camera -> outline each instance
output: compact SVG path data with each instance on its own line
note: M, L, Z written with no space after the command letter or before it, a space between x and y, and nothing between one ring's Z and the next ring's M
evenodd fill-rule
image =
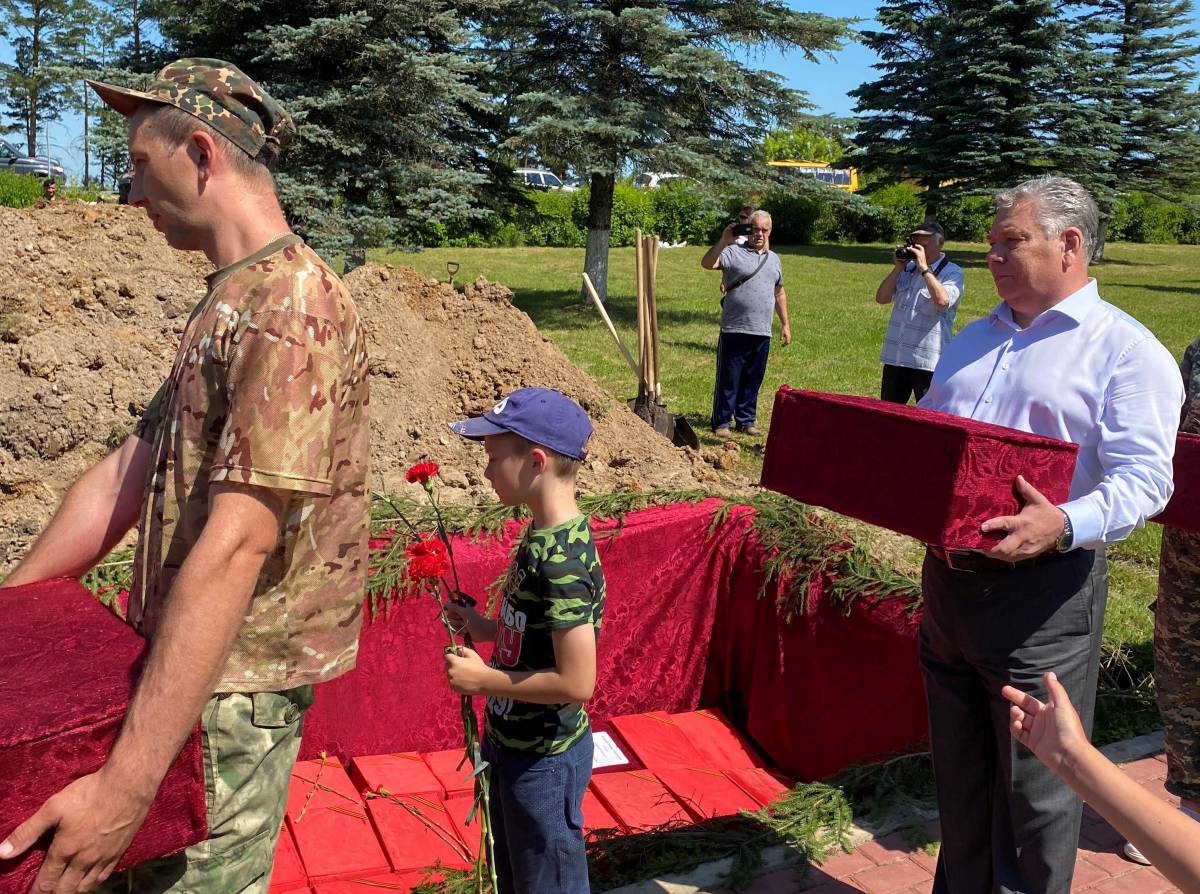
M896 248L894 252L894 257L898 260L914 260L916 255L912 248L914 242L910 239L904 246Z
M749 237L753 226L749 223L734 223L732 231L733 235L738 236L744 236Z

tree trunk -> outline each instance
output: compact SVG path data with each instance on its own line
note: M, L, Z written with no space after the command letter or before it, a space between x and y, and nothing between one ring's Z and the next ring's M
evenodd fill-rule
M1099 224L1096 243L1094 247L1090 261L1093 262L1099 262L1104 260L1104 254L1106 243L1106 238L1109 221L1108 217L1102 215Z
M90 186L90 157L89 128L90 108L88 95L90 91L85 81L82 85L83 107L83 183L85 187Z
M590 183L588 228L585 258L585 269L601 300L607 300L607 280L609 251L611 240L611 226L613 197L615 185L615 173L592 173ZM581 288L580 301L587 303L590 299L585 289Z

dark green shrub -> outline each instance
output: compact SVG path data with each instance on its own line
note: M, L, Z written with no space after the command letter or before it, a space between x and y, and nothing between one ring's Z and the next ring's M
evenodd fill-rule
M20 175L5 171L0 173L0 206L16 208L23 208L31 206L41 197L43 188L42 179L34 175Z
M973 242L985 242L996 213L994 197L983 195L945 197L936 202L932 209L933 214L945 231L946 239Z

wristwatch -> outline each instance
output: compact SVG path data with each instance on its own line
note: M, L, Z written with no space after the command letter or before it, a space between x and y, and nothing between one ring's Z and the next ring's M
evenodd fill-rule
M931 268L927 266L919 270L919 272L922 277L927 274L931 272Z
M1073 530L1071 521L1068 514L1063 510L1060 509L1064 518L1064 528L1062 533L1056 542L1056 549L1060 552L1065 552L1070 549L1073 541Z

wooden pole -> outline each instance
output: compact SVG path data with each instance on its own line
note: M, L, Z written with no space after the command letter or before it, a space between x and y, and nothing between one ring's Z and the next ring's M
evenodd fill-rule
M654 344L653 351L653 388L656 398L661 398L660 358L661 350L657 312L657 289L656 282L658 253L659 249L657 236L651 235L649 244L650 254L649 277L650 312L652 316L652 328Z
M639 398L644 397L646 388L647 368L647 338L646 323L644 311L644 262L642 246L642 235L640 229L635 229L635 259L638 335L638 358L640 370L639 385Z
M595 289L586 271L583 275L584 286L613 339L616 343L636 378L640 381L642 375L639 367L620 338Z

